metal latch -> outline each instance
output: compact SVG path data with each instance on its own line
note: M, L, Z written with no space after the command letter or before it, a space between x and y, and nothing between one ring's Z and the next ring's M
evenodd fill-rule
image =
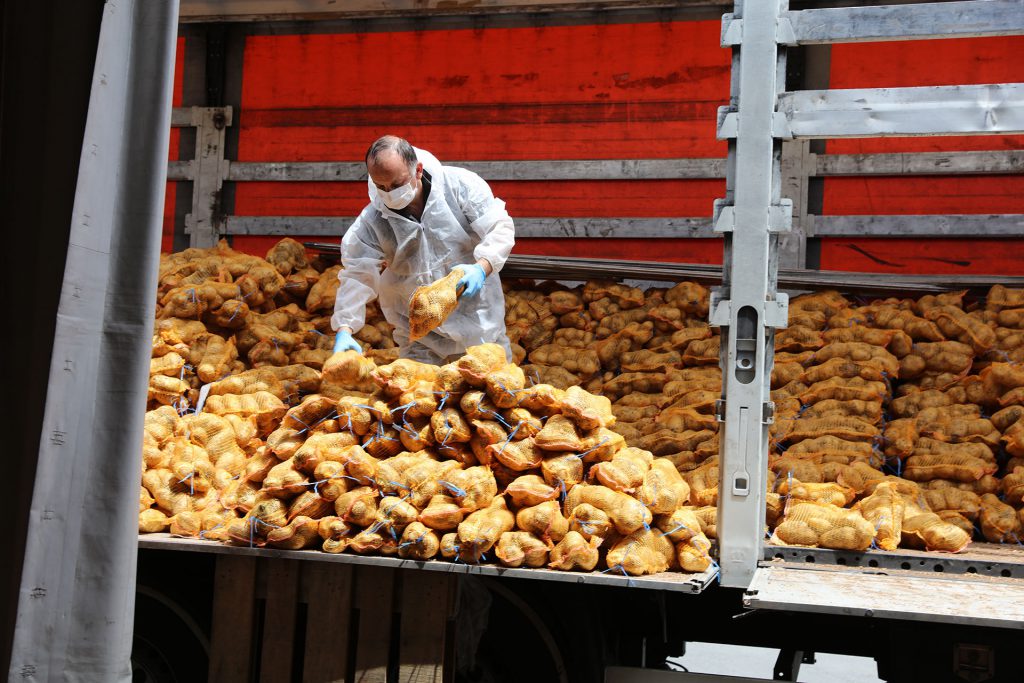
M716 399L714 407L714 413L716 418L718 422L725 422L726 406L726 399Z

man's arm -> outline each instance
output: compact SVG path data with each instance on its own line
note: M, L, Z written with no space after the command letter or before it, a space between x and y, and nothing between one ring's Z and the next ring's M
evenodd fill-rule
M505 202L495 197L486 181L476 174L468 170L448 167L458 181L458 190L456 194L464 214L470 222L470 228L481 238L473 253L477 264L483 268L486 275L496 272L500 272L515 243L514 223L505 208Z
M336 295L334 313L331 320L332 329L356 333L364 326L366 304L376 298L380 275L380 267L384 259L384 255L370 229L360 216L347 230L342 240L342 269L338 275L340 283Z

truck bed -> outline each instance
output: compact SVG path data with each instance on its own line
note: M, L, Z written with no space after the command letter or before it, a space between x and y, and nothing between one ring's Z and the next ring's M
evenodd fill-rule
M334 554L311 550L292 551L269 548L254 548L172 536L166 533L139 535L139 549L188 551L218 554L290 559L406 569L419 569L452 573L515 578L523 578L573 583L654 589L681 593L699 594L714 582L718 575L716 564L701 573L664 572L640 577L629 577L605 571L573 572L528 568L510 568L492 564L469 565L464 563L439 560L422 561L380 556L362 556L349 553Z

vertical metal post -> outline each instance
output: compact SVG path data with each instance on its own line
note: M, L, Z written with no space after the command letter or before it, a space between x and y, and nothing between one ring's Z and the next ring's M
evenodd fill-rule
M765 493L768 447L768 428L774 407L770 400L770 373L773 361L774 327L786 325L787 297L776 294L779 233L789 231L792 203L780 198L781 180L780 171L781 145L773 134L777 96L785 87L785 55L778 45L780 12L788 9L788 0L736 1L734 14L723 19L723 43L735 45L731 104L719 112L719 137L730 139L726 199L715 203L715 230L723 233L725 248L723 287L712 295L712 324L722 327L721 365L723 372L723 398L717 410L722 423L719 494L718 529L722 586L746 587L752 578L761 554L765 528Z
M810 140L795 140L782 142L781 172L782 182L781 192L784 196L791 199L793 204L792 230L780 235L779 248L779 266L788 269L806 269L806 244L808 232L808 191L811 177L816 171L816 155L810 152Z
M224 159L225 145L225 129L232 124L232 107L192 107L191 112L191 125L196 128L196 150L192 168L193 185L192 198L192 210L185 218L185 232L190 235L190 247L207 248L215 246L222 232L224 217L220 208L222 188L228 174L229 162Z
M143 411L147 390L167 165L179 1L112 0L104 4L54 336L8 681L130 681L137 547L137 506L140 472L138 449L143 433Z

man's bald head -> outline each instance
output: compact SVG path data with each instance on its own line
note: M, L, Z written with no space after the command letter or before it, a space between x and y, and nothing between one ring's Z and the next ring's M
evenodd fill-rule
M415 168L418 160L413 146L405 139L392 135L385 135L373 142L367 151L365 161L368 168L372 166L383 162L385 158L394 155L400 158L410 170Z

